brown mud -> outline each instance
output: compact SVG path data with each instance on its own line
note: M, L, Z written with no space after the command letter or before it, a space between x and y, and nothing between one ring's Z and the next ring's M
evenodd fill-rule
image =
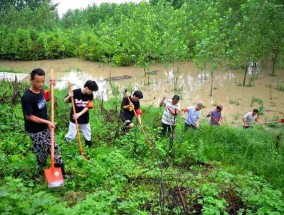
M177 63L172 68L172 65L156 64L151 66L149 72L145 73L143 69L135 66L121 67L112 67L108 65L97 62L86 61L76 58L67 58L69 59L30 61L0 61L0 66L22 71L30 71L35 68L42 68L48 73L53 68L55 72L55 77L57 82L56 87L60 89L66 88L68 82L72 82L73 87L82 87L87 79L93 79L97 81L100 89L96 94L97 97L102 97L106 100L112 96L112 89L111 85L118 87L122 95L125 88L129 88L129 91L140 90L144 93L144 97L140 104L145 105L152 105L157 107L163 95L169 98L176 94L181 96L180 104L182 108L201 102L206 106L202 111L203 119L207 120L205 116L210 110L214 109L218 103L224 106L223 114L224 118L223 122L232 125L242 126L241 118L246 112L250 111L254 108L263 108L263 115L260 116L261 121L271 121L277 118L284 118L284 92L276 89L277 84L283 84L284 80L284 70L279 70L277 76L270 76L270 65L258 64L257 73L249 71L246 82L252 86L241 86L244 74L244 70L218 70L213 73L213 96L209 96L210 92L211 75L210 71L200 70L190 61L185 61ZM29 81L28 75L24 79L21 75L21 79ZM9 75L5 74L6 78Z

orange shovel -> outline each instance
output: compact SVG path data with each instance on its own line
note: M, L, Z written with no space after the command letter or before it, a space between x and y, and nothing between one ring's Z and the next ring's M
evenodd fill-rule
M45 176L48 187L48 188L52 188L57 187L64 186L64 182L62 172L60 167L55 167L54 164L54 128L52 128L51 131L51 167L47 169L44 169ZM50 85L51 99L51 122L54 123L54 93L53 84ZM54 80L53 71L52 69L51 72L51 80Z

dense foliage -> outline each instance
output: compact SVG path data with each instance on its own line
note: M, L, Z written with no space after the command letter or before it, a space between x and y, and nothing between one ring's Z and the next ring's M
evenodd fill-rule
M76 139L68 144L64 142L63 138L68 126L70 105L62 103L68 89L56 92L56 103L55 120L57 124L56 134L67 169L72 178L65 180L65 187L50 189L46 187L44 175L37 168L35 157L31 150L31 142L28 136L24 131L22 111L19 99L27 85L16 82L10 83L3 80L0 84L1 121L0 146L0 214L157 214L161 213L170 214L284 214L283 184L284 180L284 150L283 125L280 124L272 129L261 127L245 130L224 125L220 127L210 127L206 121L201 122L201 129L184 132L182 119L178 119L174 142L170 141L169 136L161 137L158 132L162 113L162 109L154 107L146 107L142 105L143 112L142 119L147 136L154 147L147 144L140 127L135 127L128 135L121 135L119 117L120 94L117 90L114 98L106 102L95 100L95 108L90 111L91 117L91 124L94 146L88 149L84 144L84 149L89 160L85 161L80 155Z
M134 63L148 70L150 64L156 61L165 61L170 62L191 57L199 65L214 69L219 65L238 67L246 67L251 62L255 62L263 58L271 58L272 64L271 73L274 74L276 65L283 66L284 46L284 11L283 0L235 0L231 1L223 0L214 1L210 0L193 0L189 1L179 0L153 0L149 3L143 2L138 4L128 3L123 4L105 3L99 6L93 5L81 10L70 10L59 19L56 9L56 5L52 5L50 1L25 1L27 5L21 5L15 1L3 1L4 6L0 13L0 59L19 59L28 60L61 58L75 56L89 60L111 62L118 65L127 65Z

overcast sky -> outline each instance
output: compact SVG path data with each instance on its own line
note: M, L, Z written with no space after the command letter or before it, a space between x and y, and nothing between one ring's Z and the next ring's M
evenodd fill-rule
M54 3L59 3L58 8L58 12L61 17L68 9L76 9L85 8L89 5L91 5L94 3L97 5L104 2L105 3L118 3L131 2L135 2L137 3L143 1L141 0L53 0Z

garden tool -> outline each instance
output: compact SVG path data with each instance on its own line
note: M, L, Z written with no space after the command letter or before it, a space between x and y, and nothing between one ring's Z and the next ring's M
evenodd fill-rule
M147 137L144 129L142 124L142 120L140 125L139 123L138 123L140 126L142 130L142 131L147 143L151 146L154 146L152 144ZM138 122L138 117L136 112L133 107L133 109L132 109L131 107L132 110L130 111L134 111L134 113L136 117L136 118ZM127 93L127 91L125 91L125 95L128 99L129 103L131 103L131 102Z
M284 123L284 118L281 119L277 121L273 121L261 123L262 124L276 123L278 122L283 123Z
M173 141L175 137L174 132L173 125L168 115L167 114L167 118L170 123L170 140Z
M76 129L78 141L80 154L82 155L85 160L88 160L84 153L81 141L80 133L78 124L78 120L76 119L75 118ZM71 96L71 100L73 112L73 114L76 114L76 112L74 100L73 96ZM70 91L72 91L72 87L70 83L68 83L69 92Z
M47 169L44 169L45 176L48 187L48 188L52 188L57 187L64 186L64 183L62 171L60 167L55 167L54 164L54 128L51 128L51 167ZM53 84L50 85L51 99L51 122L54 123L54 88ZM51 80L54 80L53 71L52 69L51 72Z
M190 123L185 119L187 118L184 118L185 122L189 125L191 125L195 127L197 129L203 132L206 132L204 131L198 127L194 124ZM184 108L182 111L185 112Z
M167 116L168 120L170 123L170 139L168 153L169 157L172 158L172 153L173 143L175 136L173 126L173 124L170 119L168 115Z
M189 123L185 118L185 122L189 125L192 125L193 126L197 129L203 132L205 132L205 131L201 129L194 124Z
M221 120L217 120L212 114L209 114L215 121L217 123Z

